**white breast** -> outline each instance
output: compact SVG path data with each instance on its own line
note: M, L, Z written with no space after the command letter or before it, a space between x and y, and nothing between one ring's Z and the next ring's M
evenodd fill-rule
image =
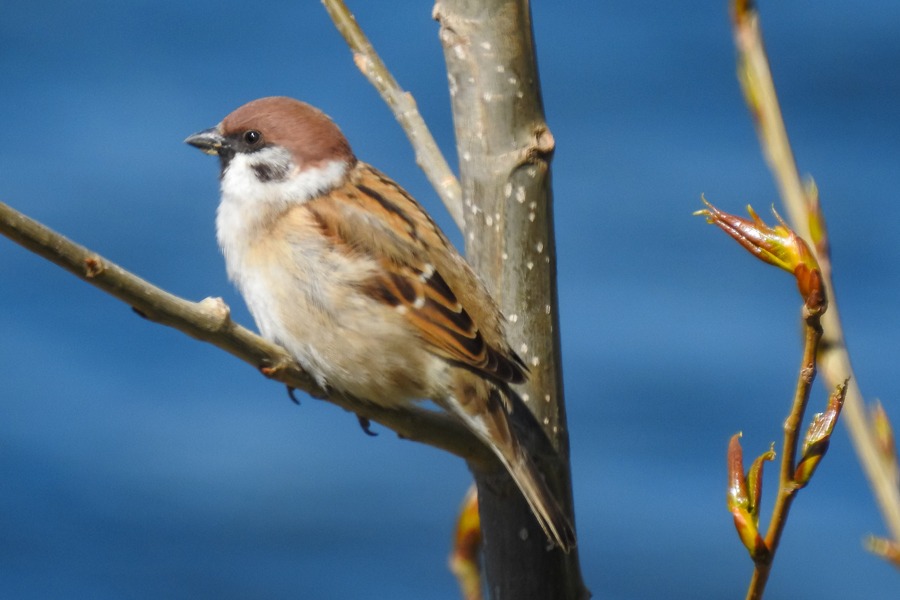
M431 396L428 371L446 368L445 362L417 349L419 343L397 311L359 292L359 283L369 278L378 265L359 256L349 257L331 248L301 206L344 179L347 163L336 161L312 172L301 173L286 181L260 181L255 174L251 155L236 155L222 177L222 198L217 214L217 237L224 254L229 277L238 286L263 336L284 346L320 383L378 403L393 403Z

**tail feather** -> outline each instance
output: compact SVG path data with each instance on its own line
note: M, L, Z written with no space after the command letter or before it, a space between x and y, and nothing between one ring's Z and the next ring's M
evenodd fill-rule
M504 464L525 498L537 520L546 535L565 552L569 552L577 544L573 528L558 502L547 486L541 474L534 463L523 449L517 445L517 455L513 462L507 462L498 449L492 448Z
M564 551L568 552L577 545L574 530L564 511L534 463L517 439L511 427L504 400L496 388L481 378L475 378L466 372L467 377L457 383L455 395L439 403L463 421L469 429L488 445L509 473L520 490L546 536Z

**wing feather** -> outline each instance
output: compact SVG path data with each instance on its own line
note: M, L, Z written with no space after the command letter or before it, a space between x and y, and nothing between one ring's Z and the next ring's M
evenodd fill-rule
M399 311L433 353L468 367L492 379L518 384L525 380L527 369L520 357L508 347L503 334L500 313L484 286L430 218L411 196L390 179L365 163L358 163L347 184L322 198L311 201L308 206L322 232L348 251L369 257L377 266L374 273L359 286L365 294ZM467 307L459 300L464 289Z

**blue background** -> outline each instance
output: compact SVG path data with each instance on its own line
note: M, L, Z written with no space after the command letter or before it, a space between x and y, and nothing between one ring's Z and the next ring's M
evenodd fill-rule
M554 166L563 346L581 555L586 581L598 598L742 598L752 568L725 509L725 448L730 435L741 429L747 454L761 454L780 434L799 360L799 304L790 276L760 264L691 212L700 208L700 193L731 213L751 202L763 214L777 196L738 90L726 2L583 2L534 2L533 13L547 116L558 145ZM462 461L389 434L371 440L360 432L353 416L318 400L292 406L281 388L221 351L135 317L127 307L0 237L0 596L7 598L454 598L458 592L445 566L455 511L470 479ZM181 141L254 97L286 93L320 106L342 126L360 156L396 177L451 229L391 114L351 63L351 56L318 2L35 2L0 2L0 199L172 292L194 300L222 295L240 323L253 323L225 274L214 236L217 165ZM818 181L831 233L839 301L859 381L868 398L881 397L896 422L900 245L896 244L900 181L900 3L884 0L858 4L828 0L812 4L763 2L763 25L799 167ZM895 570L863 551L862 537L885 530L842 427L819 473L795 503L770 583L768 598L896 598L900 580ZM402 85L411 90L445 152L456 163L443 62L429 2L352 2L358 18ZM819 384L812 404L821 406L826 392Z

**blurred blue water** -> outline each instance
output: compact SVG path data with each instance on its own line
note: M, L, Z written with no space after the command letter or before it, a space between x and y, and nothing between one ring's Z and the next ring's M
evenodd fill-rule
M724 448L730 434L743 429L746 452L759 454L777 439L799 357L798 308L789 277L757 264L691 213L702 194L733 213L750 201L762 212L777 199L738 91L725 3L661 3L576 1L563 10L549 1L533 5L546 111L558 145L554 166L563 340L581 554L587 582L601 599L668 598L674 589L698 598L741 597L751 570L724 507ZM127 308L0 238L0 596L7 598L453 598L457 593L444 566L454 512L469 480L463 464L430 448L360 434L352 416L313 399L293 407L280 388L213 348L136 318ZM360 156L394 175L451 229L391 115L351 64L350 55L318 3L106 2L83 3L0 3L0 198L160 285L189 298L222 295L240 322L252 322L227 280L215 243L216 165L180 142L253 97L286 93L319 105L340 123ZM810 5L763 3L763 24L798 163L818 181L831 231L839 298L860 384L897 416L897 320L891 302L898 294L900 250L895 242L900 128L900 5L885 0L857 5L830 1ZM842 429L813 484L796 502L770 585L770 598L896 598L897 575L861 548L861 537L884 528ZM428 3L406 2L388 13L376 3L355 2L358 17L401 83L412 91L448 157L455 157L442 57Z

